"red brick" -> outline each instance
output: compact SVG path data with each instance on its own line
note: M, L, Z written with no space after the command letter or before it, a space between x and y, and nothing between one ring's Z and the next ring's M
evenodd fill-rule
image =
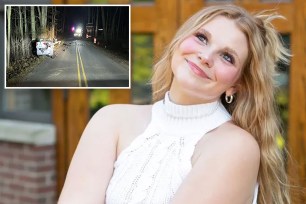
M32 150L36 152L41 151L51 151L49 150L54 151L55 151L55 149L54 145L40 146L34 146L33 144L32 149Z
M12 193L7 193L3 192L0 194L1 196L0 197L13 200L14 198L15 200L15 195Z
M37 198L33 198L28 196L21 196L19 199L20 203L29 203L33 204L34 203L38 203L38 199Z
M55 186L48 186L44 187L41 187L37 189L38 194L39 193L54 192L55 192Z
M24 186L17 184L13 184L13 183L9 185L10 189L14 191L23 191L24 190Z
M34 155L25 154L27 155L22 154L20 156L19 154L19 159L26 161L41 161L45 159L45 157L41 155L37 155L33 154Z
M55 166L53 165L47 165L43 166L37 167L37 171L39 172L43 172L54 171L55 170Z
M15 164L17 163L10 163L9 166L9 168L19 170L24 170L24 165L21 163Z
M23 148L25 144L13 142L7 142L7 147L10 149L22 149Z
M15 177L14 173L10 172L0 172L0 177L4 179L13 179Z
M19 154L20 152L21 154L24 149L24 144L10 143L7 148L8 151L13 153L14 154L18 153Z
M21 175L20 177L19 175L19 180L22 182L28 182L33 183L40 184L45 182L45 178L43 177L35 177L31 176Z
M0 147L3 148L8 146L8 142L3 141L0 143Z
M1 151L0 154L0 158L8 158L6 159L10 158L13 158L14 156L15 155L11 152L7 151Z

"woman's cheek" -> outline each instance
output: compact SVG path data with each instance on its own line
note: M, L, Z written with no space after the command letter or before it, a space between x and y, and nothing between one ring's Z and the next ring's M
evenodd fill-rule
M239 76L239 70L233 67L223 67L216 70L216 77L218 81L224 84L230 84L230 85L234 84L237 80Z
M194 38L193 40L192 37L189 37L187 38L183 41L179 47L182 53L190 53L194 52L195 46Z

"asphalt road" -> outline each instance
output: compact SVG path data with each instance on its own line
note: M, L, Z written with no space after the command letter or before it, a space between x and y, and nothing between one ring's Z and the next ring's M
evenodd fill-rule
M121 87L125 88L129 87L129 64L113 55L107 55L103 49L89 41L78 39L68 39L61 45L55 49L55 57L51 58L46 56L41 56L47 59L35 67L31 73L29 73L19 85L22 87L68 87L88 88Z

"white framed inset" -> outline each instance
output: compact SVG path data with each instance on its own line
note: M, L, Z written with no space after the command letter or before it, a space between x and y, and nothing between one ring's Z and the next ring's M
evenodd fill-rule
M129 4L100 4L72 5L46 4L42 5L38 4L5 4L5 22L4 27L5 33L4 68L4 85L6 89L118 89L131 89L131 8ZM10 24L14 21L14 25Z

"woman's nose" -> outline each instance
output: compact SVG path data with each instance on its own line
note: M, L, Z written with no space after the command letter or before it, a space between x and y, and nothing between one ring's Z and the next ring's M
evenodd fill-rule
M204 64L209 68L211 68L213 65L213 59L212 54L208 53L198 52L198 58L202 64Z

